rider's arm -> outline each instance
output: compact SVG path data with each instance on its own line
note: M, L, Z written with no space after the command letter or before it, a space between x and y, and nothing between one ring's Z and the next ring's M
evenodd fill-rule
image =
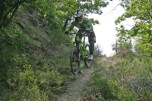
M85 18L84 21L86 30L90 32L93 32L93 28L92 23L90 20L91 19Z
M92 37L94 42L96 42L96 36L93 30L93 26L91 21L89 20L91 19L86 19L85 24L86 22L86 30L88 34L89 32L90 36L91 37Z
M91 23L90 19L86 18L88 19L83 20L86 22L84 22L86 26L86 31L92 35L94 38L95 36L95 34L94 34L92 22Z

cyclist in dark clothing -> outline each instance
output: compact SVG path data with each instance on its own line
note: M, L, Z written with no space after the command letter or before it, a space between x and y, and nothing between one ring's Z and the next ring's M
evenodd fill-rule
M90 54L89 59L93 59L94 45L95 41L96 43L96 38L95 34L93 30L93 26L91 21L90 20L90 19L83 17L83 14L82 13L78 13L77 15L76 13L75 19L76 20L72 22L70 28L69 26L69 30L66 32L71 32L75 25L79 30L77 34L78 35L79 35L81 39L82 37L81 32L85 32L84 31L88 33L88 36L90 47L89 46ZM77 45L77 42L76 43Z

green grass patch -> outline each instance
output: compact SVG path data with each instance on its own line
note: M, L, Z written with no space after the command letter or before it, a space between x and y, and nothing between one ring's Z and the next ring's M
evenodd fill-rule
M140 57L135 57L133 58L129 58L117 59L119 60L117 64L108 64L108 67L100 66L99 65L97 66L101 68L93 75L92 81L93 80L92 84L96 90L100 91L101 95L105 101L146 101L150 101L151 98L152 100L152 94L149 92L152 92L152 77L151 72L152 60L150 57L146 57L138 58Z
M102 100L107 101L136 101L136 97L133 96L133 93L128 90L124 88L119 85L118 81L111 78L106 75L104 75L104 74L101 70L100 72L96 72L93 76L93 81L92 83L94 87L97 91L100 91L102 98Z

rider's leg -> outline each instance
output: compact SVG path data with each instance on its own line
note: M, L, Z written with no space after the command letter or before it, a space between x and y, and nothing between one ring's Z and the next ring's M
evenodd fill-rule
M94 46L94 42L95 44L94 39L95 35L91 35L88 37L89 39L90 48L89 46L90 54L89 59L93 59Z
M93 41L89 42L90 44L89 51L90 49L90 55L92 55L94 51L94 42Z
M94 41L90 40L89 39L90 48L89 46L90 54L91 55L92 55L94 51Z

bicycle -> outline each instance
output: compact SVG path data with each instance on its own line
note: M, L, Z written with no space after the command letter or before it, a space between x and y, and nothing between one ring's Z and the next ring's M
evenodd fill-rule
M88 59L88 58L90 54L89 47L90 45L85 43L85 37L89 35L85 32L82 33L83 42L79 36L76 36L76 40L78 41L78 46L76 46L76 42L74 42L74 46L71 50L70 57L70 64L71 72L75 75L79 74L80 72L81 74L80 66L80 62L83 61L84 61L86 67L90 67L92 63L92 60Z

